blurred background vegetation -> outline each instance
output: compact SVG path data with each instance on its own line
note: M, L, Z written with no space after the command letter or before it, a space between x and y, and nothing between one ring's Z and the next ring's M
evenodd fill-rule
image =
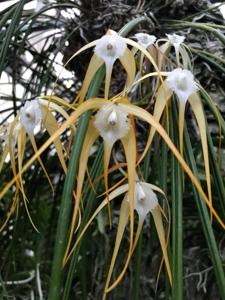
M11 120L26 100L31 100L38 96L50 93L56 78L60 74L54 93L70 102L75 98L87 68L92 50L86 52L70 63L64 71L60 73L63 64L81 47L87 43L102 36L109 28L118 31L131 19L145 15L146 21L137 26L130 36L139 31L153 34L158 38L164 38L166 33L174 32L186 36L186 42L190 47L195 76L218 104L221 114L225 119L225 64L224 45L214 33L194 25L201 23L215 24L220 33L225 34L225 21L220 10L218 1L199 0L135 1L103 0L39 1L20 0L22 1L0 1L0 121L2 126ZM54 149L52 147L41 156L55 186L54 196L37 162L23 177L27 196L28 196L30 213L40 233L36 233L30 223L22 203L1 234L0 239L0 299L46 299L48 289L57 219L64 179L64 175L59 165ZM190 300L207 299L222 299L219 295L207 246L190 184L185 188L183 214L184 238L184 298ZM104 282L110 259L115 237L115 230L109 230L107 214L101 213L88 232L81 247L70 299L101 299ZM141 241L124 279L114 291L109 295L108 299L170 299L168 284L163 275L156 284L161 257L155 230L149 230L149 226L154 227L149 218L144 227ZM203 172L201 179L204 185L204 171L198 133L193 117L189 111L187 121L198 169ZM146 177L153 183L160 185L162 174L157 172L162 148L147 155L150 162L145 164ZM225 234L218 225L214 223L214 232L222 261L225 261ZM211 112L206 112L214 148L219 148L218 127ZM224 219L225 214L218 199L222 191L213 181L213 197L215 206ZM0 204L0 220L4 220L13 192L11 190ZM0 176L0 189L8 182L13 174L6 162ZM167 176L161 185L171 202L171 170L167 170ZM112 93L120 89L124 74L115 72L112 83ZM137 124L139 140L138 151L144 150L143 135L148 134L142 124ZM222 181L224 187L224 171L225 163L224 140L222 136L220 156ZM113 229L117 227L119 205L116 201L114 205ZM47 134L37 134L36 139L39 147L47 138ZM118 145L113 152L119 162L124 158ZM31 146L27 148L25 161L33 154ZM121 257L126 256L128 240L121 251ZM94 161L98 151L93 153L90 164ZM99 193L104 192L104 187L100 184ZM184 21L191 22L188 26ZM111 177L112 182L117 178ZM64 139L67 147L65 134Z

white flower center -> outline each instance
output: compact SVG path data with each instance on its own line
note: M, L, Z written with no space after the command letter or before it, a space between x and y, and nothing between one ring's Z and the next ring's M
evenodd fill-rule
M113 109L108 118L108 124L112 126L115 126L117 123L118 119L116 111Z
M115 57L116 55L117 49L115 41L114 41L112 37L110 41L106 46L107 56L111 57Z
M20 109L20 121L22 125L25 129L27 133L32 134L34 134L34 130L36 126L40 125L42 117L41 109L37 100L32 100L34 101L27 101L24 106Z
M155 193L153 191L151 187L152 186L147 183L143 182L138 181L140 182L136 182L135 191L134 207L137 212L138 213L140 218L145 218L145 216L155 208L158 203L157 197Z
M141 185L138 183L137 187L138 189L137 195L137 199L140 204L144 204L143 203L146 199L146 195Z
M102 107L97 113L95 119L94 125L106 143L112 145L118 140L124 137L128 132L130 128L130 121L129 121L127 112L122 108L121 108L119 104L107 104Z
M144 33L139 33L135 34L136 39L137 37L138 42L142 47L146 48L151 45L154 44L154 43L156 39L156 37L155 36Z
M102 59L103 59L106 65L110 65L114 63L117 58L119 58L124 55L124 53L127 47L126 44L125 40L115 32L110 30L111 34L104 35L101 39L99 39L94 50L95 54Z
M185 75L186 74L182 74L178 77L177 84L178 88L183 91L187 90L188 86L187 79Z
M35 111L34 111L32 106L31 106L27 108L25 112L25 115L27 118L28 119L32 122L35 122Z
M185 38L186 37L175 34L166 34L168 38L170 43L178 50L180 45L180 44L184 42Z
M147 44L148 42L148 37L145 35L143 35L142 40L143 43Z
M180 42L177 36L172 36L171 41L171 43L175 44L176 43L180 43Z
M188 70L177 68L170 72L169 72L168 76L166 80L169 87L173 92L175 92L178 97L180 101L186 102L191 94L192 94L197 91L197 87L195 83L193 74Z

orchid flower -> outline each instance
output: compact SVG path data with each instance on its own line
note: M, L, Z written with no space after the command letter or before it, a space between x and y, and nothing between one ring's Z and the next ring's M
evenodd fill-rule
M153 35L151 35L144 33L138 33L136 34L135 35L136 39L137 37L137 42L144 48L146 49L147 48L151 45L155 43L156 39L157 38Z
M121 37L116 32L112 30L108 30L106 34L101 38L90 43L86 45L76 52L66 63L64 67L74 58L89 48L94 47L94 53L91 59L83 82L82 87L75 100L74 101L75 104L78 100L81 104L84 100L91 82L94 76L101 66L105 65L106 69L104 96L105 99L108 99L112 71L114 63L118 59L124 68L127 74L127 78L126 85L124 89L121 93L123 93L125 89L129 89L131 86L135 78L136 69L134 56L127 46L129 45L139 50L143 53L153 66L160 76L160 74L156 64L154 60L150 54L143 46L136 42L130 39Z
M12 202L10 212L7 217L7 221L16 208L18 201L19 191L22 193L23 201L30 220L34 228L37 230L30 217L27 205L27 198L23 186L22 174L21 173L23 166L23 161L28 137L36 154L38 151L34 136L35 136L35 129L42 125L48 132L51 136L58 128L58 124L53 114L52 110L59 112L66 120L69 116L66 111L56 103L47 101L48 97L44 96L45 100L41 98L26 102L24 106L20 110L14 121L10 124L7 130L4 134L4 146L3 153L0 160L0 173L8 154L9 156L14 178L17 176L17 169L20 174L16 180L16 185L15 196ZM64 171L67 169L65 161L63 148L59 138L57 138L54 143L60 162ZM54 193L54 189L48 174L39 155L38 154L37 158L51 187L51 188ZM66 102L55 97L53 101L57 102L58 101L61 105ZM4 228L6 220L1 227L0 230ZM74 128L72 125L71 129L74 133ZM16 155L18 160L18 164L16 164ZM15 153L17 150L17 156Z
M194 77L192 73L188 70L184 70L180 68L177 68L170 72L169 72L168 76L166 80L169 88L178 96L180 102L182 102L185 104L188 99L191 95L197 91L197 86L194 80Z
M119 105L115 104L112 103L104 106L98 111L95 117L94 125L105 142L107 145L112 146L118 140L124 137L128 132L130 128L130 121L128 115Z
M83 101L87 92L89 86L93 77L99 68L104 64L106 68L105 89L105 99L108 99L110 83L113 65L118 58L126 71L128 76L128 80L127 84L130 85L134 79L135 73L135 63L134 58L130 51L127 47L126 39L120 36L113 30L108 30L107 34L98 40L89 44L85 46L85 51L88 46L95 46L94 50L94 54L91 59L84 80L81 90L77 98L81 102Z
M35 99L34 101L26 102L24 106L20 109L20 122L23 127L28 134L33 135L35 127L41 124L42 116L41 110L37 101Z
M166 34L168 38L169 44L173 46L175 50L176 58L178 67L180 64L180 60L179 56L180 52L182 52L181 44L184 42L185 38L186 37L178 35L174 33L172 34ZM185 50L183 50L184 55L185 54Z
M180 52L179 51L180 45L184 42L185 38L186 37L178 35L174 33L172 34L166 34L167 37L171 45L173 45L175 49L176 53Z
M129 190L129 185L127 184L122 185L110 193L109 196L110 201L114 200L117 197L125 193L124 199L121 205L119 221L114 249L108 274L105 286L105 291L103 299L105 299L107 293L111 291L120 281L124 275L128 266L130 260L139 238L144 221L150 212L153 217L163 254L163 257L165 261L166 267L171 284L172 280L170 265L168 256L167 251L167 246L162 218L161 209L159 205L157 197L153 190L155 190L159 192L165 196L162 190L155 186L141 181L140 182L137 176L136 177L134 193L134 209L138 215L138 223L136 232L135 239L133 246L129 249L129 253L124 267L122 271L113 284L109 288L110 281L122 239L124 231L129 219L129 202L130 202L128 190ZM107 205L107 199L104 199L87 223L81 232L76 241L67 259L68 259L79 243L79 242L92 222L103 208Z
M111 34L106 35L99 39L98 43L96 45L94 50L95 54L105 62L106 68L113 65L116 60L117 59L123 56L127 47L125 40L125 39L118 35L115 31L111 31Z
M164 194L161 190L153 185L137 180L135 185L134 208L138 215L138 222L133 248L129 251L128 256L123 269L120 274L114 282L109 287L112 273L118 253L124 231L129 218L128 211L129 203L130 199L128 194L126 194L123 201L121 206L119 223L117 231L117 235L111 262L105 286L105 295L113 289L120 281L124 275L128 266L130 260L133 252L137 244L143 225L144 221L150 212L153 217L163 254L169 279L172 285L172 277L171 272L170 265L167 252L167 246L162 218L161 211L156 194L152 191L155 189L161 193ZM114 194L119 193L126 189L126 185L120 187L114 191Z
M155 62L157 59L157 54L155 47L151 46L155 44L156 38L154 35L150 35L146 33L138 33L133 36L137 39L137 43L143 48L147 50ZM144 53L142 52L141 51L140 60L140 76L142 73L142 69L144 57ZM134 50L134 55L138 50L137 48L135 52Z
M172 34L166 34L167 38L168 39L162 39L158 40L158 42L162 41L166 41L159 48L159 67L160 71L164 66L163 66L165 59L165 57L169 56L169 54L171 47L175 49L175 51L177 66L179 67L181 66L180 55L182 59L182 64L183 68L187 69L191 68L191 64L190 59L188 53L186 49L187 47L184 43L185 37L174 33Z
M154 111L153 114L156 121L160 120L164 110L172 97L174 92L178 98L179 102L179 132L180 150L183 155L183 139L184 119L186 103L188 101L196 118L199 129L203 153L205 169L207 185L208 192L208 196L211 204L212 202L211 182L210 177L209 158L206 131L205 116L201 100L197 92L197 84L194 80L194 75L189 71L178 68L168 73L167 79L162 83L158 90L154 107ZM152 128L147 143L146 149L151 145L154 135L156 129ZM146 153L145 150L140 160L143 158Z

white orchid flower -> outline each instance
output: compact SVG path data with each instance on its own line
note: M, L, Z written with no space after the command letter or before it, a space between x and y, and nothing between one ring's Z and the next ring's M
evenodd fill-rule
M169 72L168 76L166 80L169 87L178 97L181 102L185 103L188 99L197 89L196 83L195 83L193 74L188 70L184 70L180 68L177 68L170 72Z
M150 184L143 182L139 182L141 181L137 182L135 188L134 207L138 214L140 219L145 219L146 215L154 209L158 204L158 200L156 195L153 191Z
M197 86L194 80L194 77L192 73L188 70L178 68L169 73L167 78L166 81L169 88L171 90L176 94L179 100L179 130L180 150L182 154L183 152L183 137L184 119L185 109L186 103L188 99L192 107L192 102L191 97L195 95L197 90ZM196 105L201 105L200 103ZM195 112L195 107L194 109L194 114Z
M137 41L143 48L147 49L146 48L151 45L156 41L156 37L154 35L150 35L146 33L139 33L135 34L136 39L137 37Z
M130 247L128 255L126 262L122 271L115 281L110 285L111 276L119 250L119 249L126 226L129 220L129 203L131 200L127 192L121 205L116 241L112 258L111 263L106 282L105 289L106 294L113 289L120 281L125 273L134 250L138 242L145 218L150 211L153 218L161 247L170 282L172 282L172 278L170 265L168 256L167 251L167 245L165 237L165 233L162 216L161 209L156 195L153 191L153 188L164 195L163 191L157 187L148 183L139 180L135 182L134 208L138 214L138 221L135 238L133 243ZM126 186L128 189L128 185L124 185L119 187L110 194L110 198L111 200L115 197L126 191Z
M172 34L166 34L166 37L167 35L169 41L174 47L176 52L180 51L179 50L180 45L184 42L185 38L186 37L178 35L174 33Z
M138 222L134 241L130 245L128 256L123 268L116 280L110 285L111 278L112 274L119 251L126 226L129 221L129 205L132 200L129 196L129 184L125 184L118 187L109 194L109 201L113 201L117 197L125 193L125 195L121 205L116 239L110 266L105 284L103 300L106 300L106 294L112 290L120 281L123 277L125 273L135 248L139 239L145 218L149 212L151 212L163 254L164 259L170 282L172 282L171 270L167 250L167 246L165 230L164 228L162 210L158 202L157 196L153 191L153 189L165 196L164 192L156 186L139 180L137 175L137 180L134 185L134 208L138 214ZM93 214L85 226L75 243L66 260L67 261L77 246L79 242L92 222L102 209L106 206L108 202L107 198L105 198Z
M84 100L91 82L94 76L100 67L105 64L106 69L105 76L105 80L104 99L109 99L110 86L113 67L114 62L118 59L123 67L127 75L127 79L122 94L126 93L131 87L135 79L136 73L136 64L134 56L136 50L140 50L144 57L146 57L153 66L158 73L159 70L152 54L139 44L131 39L125 38L119 35L114 31L109 29L106 34L101 38L90 43L86 45L76 52L70 59L70 60L84 51L94 46L94 53L90 61L83 83L82 87L80 91L74 101L75 104L77 102L82 103ZM132 52L126 45L132 46Z
M26 102L24 106L20 109L20 121L22 125L25 129L28 134L32 135L34 134L34 130L36 126L40 125L42 119L42 115L39 103L35 100L27 102Z
M97 56L102 59L103 59L106 65L112 66L116 60L117 59L123 56L124 53L127 47L126 43L124 38L120 36L114 31L110 31L111 34L104 35L103 37L99 39L95 47L94 51Z
M104 106L98 111L96 115L94 124L99 133L106 143L111 146L118 140L122 138L127 134L130 127L130 121L128 117L128 113L123 109L121 108L119 104L108 104Z

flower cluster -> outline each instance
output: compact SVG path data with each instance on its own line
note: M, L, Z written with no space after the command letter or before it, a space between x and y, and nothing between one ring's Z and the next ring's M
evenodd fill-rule
M70 127L71 141L78 130L76 124L82 114L88 111L94 112L88 120L88 126L84 136L78 166L78 175L74 174L76 185L74 193L75 202L68 244L64 258L64 264L68 260L90 223L103 208L108 205L110 219L111 211L110 202L120 195L125 194L121 207L116 241L111 263L105 286L105 294L115 287L122 278L126 270L140 235L144 221L149 213L153 217L170 282L172 283L172 278L167 250L166 231L163 219L166 214L161 207L155 190L165 196L162 190L138 178L142 176L140 171L141 163L151 146L156 131L179 162L218 221L223 224L213 208L211 202L211 185L205 122L201 99L198 93L198 86L192 73L188 67L189 63L184 43L185 37L174 34L167 34L167 39L157 40L155 36L144 33L137 33L134 37L135 41L121 36L113 30L109 30L103 37L85 46L75 53L72 58L92 47L94 48L92 56L81 88L74 102L70 104L56 96L45 96L25 103L14 120L6 131L2 129L0 133L5 142L4 154L0 162L0 171L4 163L6 156L10 155L14 178L4 191L0 193L0 200L12 185L16 182L16 196L21 191L27 212L27 200L23 187L22 174L37 158L53 190L55 189L40 157L41 153L53 142L60 162L65 173L67 173L67 167L65 158L70 156L70 146L67 154L59 136ZM103 139L104 151L104 178L106 198L102 202L79 235L73 247L72 245L74 232L79 228L82 216L80 207L84 182L91 148L98 139ZM198 181L183 158L183 134L185 109L188 100L198 123L202 145L208 194L204 193ZM176 148L166 131L160 123L161 118L170 106L171 101L177 101L179 109L179 134L180 150ZM108 178L111 155L115 142L120 142L124 148L125 166L124 170L113 157L112 162L115 170L120 170L123 175L122 181L126 180L126 184L116 183L116 187L108 184ZM110 285L111 276L125 228L129 221L130 237L128 255L123 270L114 283ZM119 93L110 97L110 87L114 65L117 59L124 69L126 74L125 86ZM104 97L86 99L88 89L97 72L102 66L105 66ZM137 147L136 121L149 125L149 134L143 151L140 156ZM138 103L138 96L142 93L141 88L146 81L148 107L154 107L151 113ZM41 148L37 149L35 138L36 133L42 130L46 130L50 137ZM23 168L23 162L25 146L29 139L34 151L34 155ZM56 113L61 115L64 121L59 126ZM135 226L134 213L138 213L138 226ZM144 63L146 75L139 72ZM134 88L140 83L140 91ZM16 156L19 160L16 166ZM170 60L165 58L173 56ZM177 68L172 68L175 63ZM16 207L14 202L11 206Z

